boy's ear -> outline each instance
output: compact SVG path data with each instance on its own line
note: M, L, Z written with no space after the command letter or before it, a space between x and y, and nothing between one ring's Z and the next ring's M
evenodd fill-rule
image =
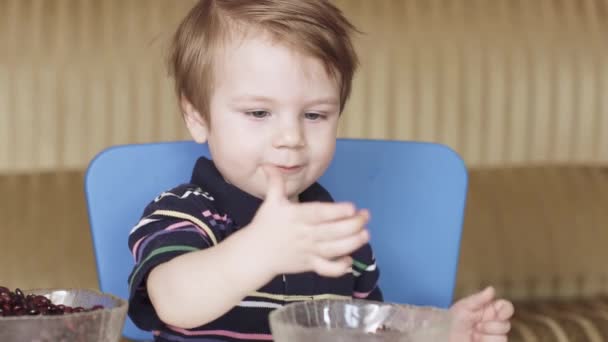
M180 98L180 104L184 117L185 122L188 129L192 138L198 143L204 143L207 141L208 131L208 125L198 111L183 94Z

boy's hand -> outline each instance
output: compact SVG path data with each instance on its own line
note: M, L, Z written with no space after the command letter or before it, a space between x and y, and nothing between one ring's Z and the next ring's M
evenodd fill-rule
M502 299L496 301L494 288L489 287L482 291L457 301L450 309L453 315L453 323L449 342L507 342L507 333L510 331L510 319L515 311L512 303Z
M369 219L368 211L362 210L357 212L351 203L291 203L287 198L283 177L278 170L269 168L265 170L268 178L268 187L265 200L250 225L254 243L262 262L269 266L274 275L286 273L297 273L313 271L323 276L338 277L350 271L352 259L348 256L368 242L369 236L365 226Z

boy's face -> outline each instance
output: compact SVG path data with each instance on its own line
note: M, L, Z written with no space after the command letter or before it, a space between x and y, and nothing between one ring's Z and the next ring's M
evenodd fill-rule
M287 195L293 200L324 173L334 154L340 108L340 94L338 82L328 74L322 64L315 59L297 53L282 44L274 42L265 36L251 37L227 46L215 71L215 87L211 95L209 123L204 122L193 107L185 100L183 105L187 125L194 139L199 142L208 142L211 154L216 166L228 182L257 197L264 199L267 183L264 167L277 168L284 176Z

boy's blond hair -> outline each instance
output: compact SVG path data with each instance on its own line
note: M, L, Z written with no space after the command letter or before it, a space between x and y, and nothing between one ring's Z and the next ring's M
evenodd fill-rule
M327 0L200 0L190 11L181 23L174 36L169 61L170 72L175 79L176 92L179 97L185 97L199 112L205 121L209 121L210 94L213 87L213 74L216 58L228 39L234 36L234 30L261 32L269 34L274 39L289 46L302 54L313 57L322 62L328 73L340 83L340 105L342 110L350 94L353 76L358 65L358 60L350 36L357 30L343 15L341 11Z

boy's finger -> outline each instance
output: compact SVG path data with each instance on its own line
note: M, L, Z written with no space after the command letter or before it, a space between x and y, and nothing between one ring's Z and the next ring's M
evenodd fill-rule
M265 199L266 201L271 200L284 200L287 198L286 194L284 181L283 177L279 171L274 168L270 166L265 166L263 169L265 173L267 181L267 187Z
M463 299L462 299L459 304L471 310L477 310L482 309L492 301L495 295L495 291L493 287L490 286L479 292Z
M361 247L369 241L369 233L365 230L363 230L357 234L351 236L343 239L336 240L325 242L318 244L318 250L319 256L327 259L331 259L342 256L351 254Z
M503 299L499 299L501 300L498 300L493 303L494 309L496 313L497 319L503 321L508 320L513 316L514 312L514 308L513 304L509 301Z
M349 203L338 203L316 202L311 202L298 204L296 210L296 214L300 220L310 224L316 224L348 218L356 214L356 210L353 204Z
M318 274L322 276L335 278L340 277L347 273L352 272L352 257L347 256L334 260L329 260L321 258L316 258L313 262L313 270Z
M493 335L503 335L508 333L511 329L511 325L509 321L489 321L487 322L480 322L476 328L477 332L484 334Z
M348 237L361 231L368 221L369 215L366 210L361 210L353 216L343 219L319 225L317 231L318 237L317 241L331 241Z

